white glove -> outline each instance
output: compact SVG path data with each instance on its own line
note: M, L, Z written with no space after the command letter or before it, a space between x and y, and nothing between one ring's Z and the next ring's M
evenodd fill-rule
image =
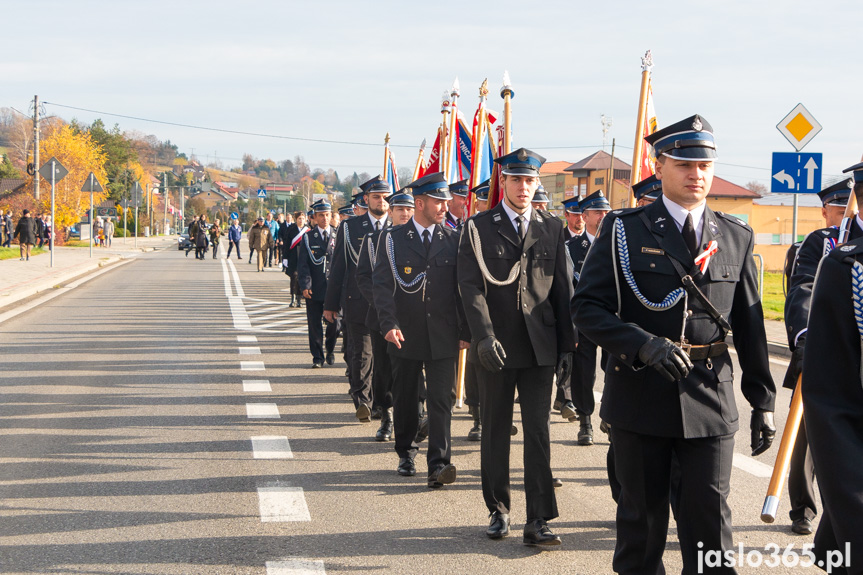
M283 259L282 264L283 267L287 267L288 261L287 259Z

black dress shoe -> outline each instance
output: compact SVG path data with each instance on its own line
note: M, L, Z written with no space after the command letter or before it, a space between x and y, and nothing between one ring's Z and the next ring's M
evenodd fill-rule
M326 357L326 363L331 366L334 365L334 355L333 353L329 353Z
M388 441L392 439L393 431L393 408L391 407L383 412L381 418L381 424L376 433L375 439L378 441Z
M523 536L523 544L530 546L557 546L561 545L561 539L550 530L545 521L539 520L528 521L524 529Z
M566 401L561 407L560 412L562 417L572 422L579 418L574 405L571 401Z
M560 410L562 406L562 402L559 400L555 400L553 404L553 411L560 411Z
M419 443L425 440L428 436L428 430L429 422L428 417L424 417L421 421L415 438L415 442Z
M510 528L509 514L504 514L499 511L495 511L490 514L490 522L486 534L490 539L499 539L508 535Z
M810 519L804 517L794 520L792 524L792 531L797 534L804 535L808 535L813 532L812 523Z
M428 488L439 488L445 485L454 483L457 473L456 467L451 464L447 464L438 468L428 476Z
M366 423L371 421L371 411L369 407L364 404L360 404L356 410L356 415L357 419L361 422Z
M397 472L402 476L412 476L416 475L416 468L413 459L405 457L407 458L400 458L398 467Z
M563 486L563 482L560 478L554 477L553 477L552 481L553 485L555 488L559 488Z
M578 444L582 446L589 446L593 445L593 433L592 426L589 415L580 415L579 418L580 422L580 426L577 438Z
M313 364L312 368L315 369L320 368L322 367L322 363L317 361L316 360Z

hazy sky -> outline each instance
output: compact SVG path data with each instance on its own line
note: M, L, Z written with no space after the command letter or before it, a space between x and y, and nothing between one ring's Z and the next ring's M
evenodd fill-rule
M601 113L614 118L609 138L616 137L619 157L631 161L640 78L640 58L648 48L654 53L653 88L660 127L698 112L714 126L720 157L716 174L741 184L755 179L769 186L771 151L794 151L775 126L796 104L802 102L825 128L804 150L825 155L825 177L836 176L863 154L859 28L863 11L860 1L590 2L573 1L497 2L223 1L90 1L0 0L0 16L6 24L0 37L0 104L26 112L35 93L45 102L98 110L99 114L46 105L47 113L89 122L101 116L106 124L153 134L206 161L218 156L226 166L238 165L244 152L278 161L301 153L313 168L335 168L343 178L354 171L379 172L383 162L383 137L390 131L396 160L399 167L413 166L421 139L432 139L439 121L440 96L457 75L461 86L460 108L473 114L481 81L489 77L491 109L503 110L499 92L504 69L509 71L516 95L513 101L513 143L537 150L551 160L577 161L602 146ZM285 136L371 143L375 146L315 143L204 131L107 116L106 112L192 125Z

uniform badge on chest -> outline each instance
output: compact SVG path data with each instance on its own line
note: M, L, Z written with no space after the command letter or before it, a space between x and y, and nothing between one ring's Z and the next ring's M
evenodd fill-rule
M407 274L411 274L412 270L412 268L410 267L405 267L404 269L404 273Z

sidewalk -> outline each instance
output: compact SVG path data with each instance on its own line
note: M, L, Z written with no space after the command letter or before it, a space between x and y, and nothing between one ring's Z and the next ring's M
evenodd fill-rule
M143 252L167 248L176 248L177 236L138 238L136 249L133 238L115 238L111 248L101 248L93 247L93 255L91 259L89 247L55 247L54 258L54 267L50 268L50 252L31 257L29 261L20 261L18 258L0 261L0 309L4 308L40 292L51 289L87 273L112 264L124 259L132 258Z
M788 347L788 342L786 328L783 321L769 320L765 320L765 325L766 337L770 354L787 357L791 357L791 353Z

